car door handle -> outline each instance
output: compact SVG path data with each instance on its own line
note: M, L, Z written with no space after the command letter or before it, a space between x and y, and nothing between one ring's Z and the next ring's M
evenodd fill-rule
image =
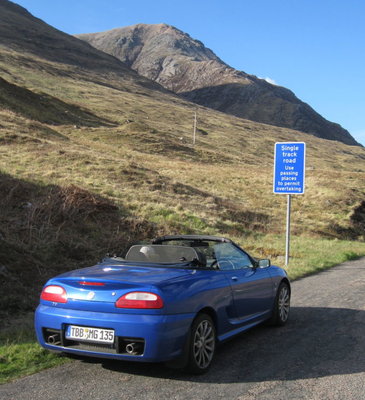
M230 278L234 281L237 281L238 279L238 277L236 276L234 276Z

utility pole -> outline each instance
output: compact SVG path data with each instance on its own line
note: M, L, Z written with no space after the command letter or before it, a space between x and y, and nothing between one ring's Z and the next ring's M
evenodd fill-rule
M194 114L194 118L193 131L193 145L195 145L196 140L196 136L197 120L197 113L195 110Z

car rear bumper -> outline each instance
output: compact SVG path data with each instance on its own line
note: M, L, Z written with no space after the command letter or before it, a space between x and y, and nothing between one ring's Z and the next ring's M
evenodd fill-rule
M39 304L35 314L35 327L39 343L46 349L89 356L136 361L154 362L167 361L179 357L182 352L192 322L194 318L194 314L160 315L136 314L119 314L63 309ZM110 329L114 330L116 339L113 345L101 345L83 342L73 342L65 338L65 330L68 325L72 325ZM125 346L129 343L137 343L142 346L139 354L128 354ZM51 334L55 334L59 339L53 343L49 340Z

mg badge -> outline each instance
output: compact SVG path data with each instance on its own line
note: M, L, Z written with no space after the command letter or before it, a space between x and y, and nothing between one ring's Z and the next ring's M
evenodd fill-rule
M88 300L92 300L95 296L95 292L92 291L87 294L87 298Z

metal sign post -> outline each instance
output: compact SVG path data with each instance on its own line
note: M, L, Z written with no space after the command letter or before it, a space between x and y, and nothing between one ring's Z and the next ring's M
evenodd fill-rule
M291 204L291 196L289 193L287 196L287 203L286 230L286 249L285 262L285 266L287 266L289 262L290 244L290 224Z
M304 194L305 184L305 160L306 144L303 142L279 142L275 144L273 192L277 194L287 194L287 210L286 233L286 250L285 265L287 266L289 262L290 242L290 225L291 203L291 194Z

